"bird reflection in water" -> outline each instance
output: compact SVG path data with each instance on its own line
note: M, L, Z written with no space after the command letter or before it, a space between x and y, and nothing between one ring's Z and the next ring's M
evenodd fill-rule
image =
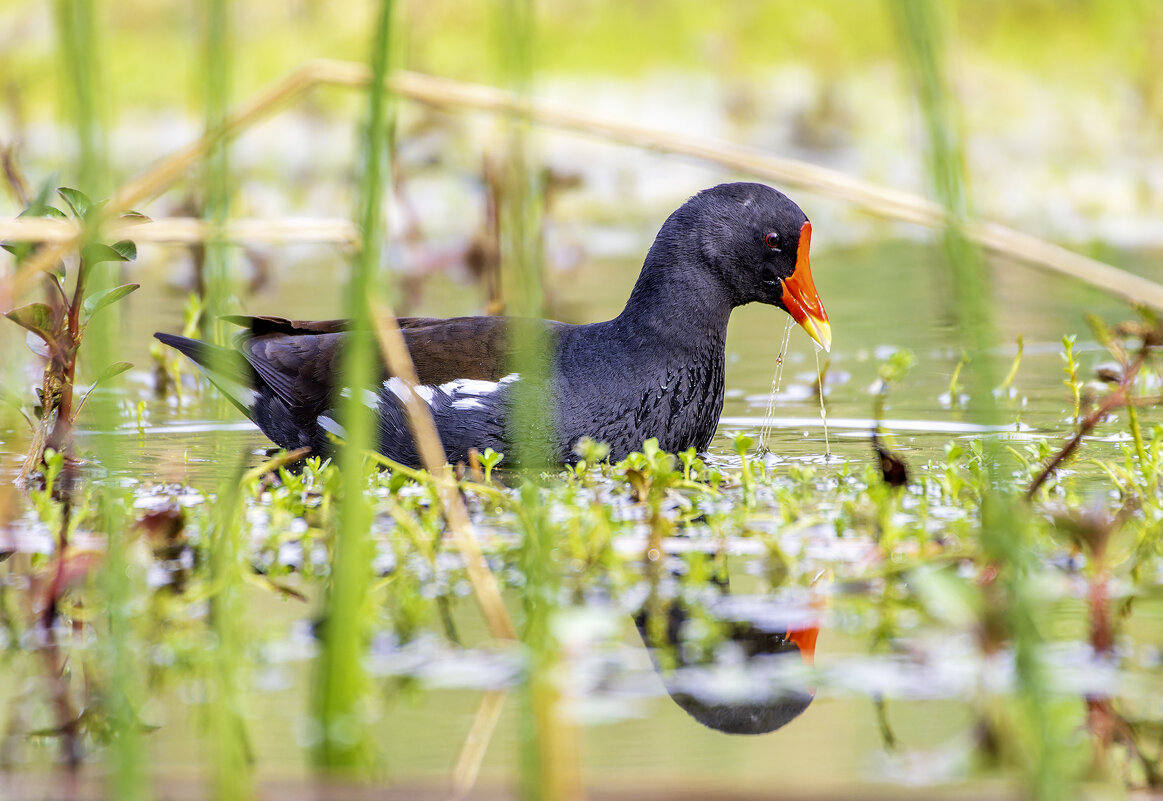
M693 718L708 727L730 734L764 734L780 728L799 716L810 704L816 692L810 677L819 625L818 613L802 605L764 596L730 596L725 593L725 583L715 582L724 593L699 609L679 599L670 603L658 625L650 625L650 616L644 609L635 616L636 625L671 698ZM711 642L693 642L707 621L722 634Z

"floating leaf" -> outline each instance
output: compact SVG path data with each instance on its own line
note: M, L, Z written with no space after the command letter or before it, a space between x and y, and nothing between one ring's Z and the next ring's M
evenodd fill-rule
M92 201L81 191L73 188L65 187L61 187L57 190L59 195L63 198L77 218L84 218L93 207Z
M129 283L106 290L94 293L85 298L82 308L86 317L90 317L99 310L111 304L119 301L139 288L139 283Z
M36 302L7 312L6 317L39 336L46 341L50 341L56 328L53 311L46 303Z

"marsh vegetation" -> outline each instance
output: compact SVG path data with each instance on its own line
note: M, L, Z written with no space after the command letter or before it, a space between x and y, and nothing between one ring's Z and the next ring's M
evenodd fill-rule
M0 7L0 18L26 37L5 41L4 203L0 354L0 793L15 798L493 797L769 797L777 791L803 795L1114 797L1159 790L1163 745L1162 412L1158 278L1162 97L1150 39L1160 22L1153 4L914 3L724 5L586 4L301 3L101 4L60 0L52 13L20 2ZM181 357L148 344L157 329L226 342L224 316L242 311L301 319L348 316L389 343L391 314L505 313L589 323L617 313L662 217L696 189L745 177L785 188L813 219L815 276L837 338L826 356L770 306L741 308L729 328L724 416L707 452L663 453L654 441L613 464L600 443L582 442L575 466L511 471L496 453L425 471L393 464L371 451L371 419L355 392L343 415L348 442L333 459L276 451ZM344 354L354 384L399 356L368 342ZM190 103L172 102L173 51L187 55Z

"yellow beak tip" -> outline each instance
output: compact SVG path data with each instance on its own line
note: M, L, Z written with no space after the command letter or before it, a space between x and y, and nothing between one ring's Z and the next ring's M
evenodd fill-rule
M808 323L804 327L807 332L826 352L830 352L830 348L832 341L832 336L830 324L825 320L814 319L809 317L805 322Z

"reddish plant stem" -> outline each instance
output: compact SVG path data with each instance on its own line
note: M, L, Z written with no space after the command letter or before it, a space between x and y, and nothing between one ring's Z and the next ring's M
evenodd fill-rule
M1124 375L1117 388L1095 409L1080 422L1078 430L1054 457L1046 465L1032 483L1026 494L1026 499L1031 500L1037 491L1065 460L1071 456L1081 443L1083 438L1091 432L1105 416L1118 406L1124 405L1128 402L1130 387L1147 357L1149 350L1145 347L1139 351L1134 360L1127 366Z
M60 450L68 446L72 428L74 386L77 356L81 338L80 329L80 315L83 303L87 274L85 262L83 258L78 262L77 279L72 299L67 308L66 328L60 344L59 385L59 398L57 419L48 441L50 447Z

